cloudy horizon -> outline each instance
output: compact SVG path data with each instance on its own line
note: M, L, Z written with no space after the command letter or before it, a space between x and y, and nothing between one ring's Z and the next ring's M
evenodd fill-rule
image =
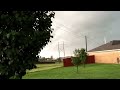
M105 43L104 41L108 42L114 40L119 40L120 36L119 34L120 32L119 28L120 24L120 11L55 11L55 17L53 20L52 26L54 29L53 34L52 32L53 37L51 40L52 42L45 46L43 50L41 51L39 55L43 57L48 57L52 56L55 58L59 57L58 50L58 41L60 44L60 48L61 52L60 53L60 57L62 57L64 56L62 47L62 45L64 41L65 52L65 56L69 56L73 55L73 50L74 52L75 48L85 48L85 36L87 36L88 46L88 50L92 49L101 45Z

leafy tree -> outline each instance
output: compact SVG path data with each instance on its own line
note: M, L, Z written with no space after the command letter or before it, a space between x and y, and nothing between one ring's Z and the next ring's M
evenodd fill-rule
M74 53L73 51L75 57L72 57L72 61L73 63L77 68L77 74L78 72L78 66L81 64L83 64L85 68L85 65L87 57L87 53L86 53L84 48L80 48L82 49L75 49Z
M78 66L79 66L81 62L80 57L80 50L79 49L75 49L75 51L73 51L74 55L74 57L72 57L72 62L77 68L77 74L78 72Z
M79 57L80 57L80 53L81 53L80 49L75 49L75 51L73 51L74 55L74 56Z
M72 57L72 62L77 68L77 74L78 72L78 66L80 65L80 61L81 62L79 57Z
M84 48L81 48L80 53L80 59L82 64L83 62L84 68L85 66L86 61L87 57L87 54Z
M51 32L52 34L53 29L51 28L52 24L52 18L54 18L54 14L56 14L52 11L0 11L0 78L3 79L8 79L13 78L22 79L22 75L23 77L26 73L26 69L32 69L36 67L35 64L35 63L38 59L38 54L48 43L52 37Z

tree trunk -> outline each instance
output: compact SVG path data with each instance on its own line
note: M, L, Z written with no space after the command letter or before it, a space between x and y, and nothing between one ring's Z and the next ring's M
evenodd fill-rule
M20 75L15 75L15 78L13 79L22 79L22 76Z
M84 65L84 69L85 67L85 62L83 63Z
M22 79L22 75L19 75L19 79Z
M78 64L77 66L77 74L78 72Z

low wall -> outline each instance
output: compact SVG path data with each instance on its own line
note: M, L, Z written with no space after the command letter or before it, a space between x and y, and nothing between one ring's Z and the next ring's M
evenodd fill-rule
M66 58L64 59L63 60L63 65L64 67L73 66L72 59L70 58ZM90 55L92 56L88 56L86 62L86 64L95 63L95 59L94 55Z

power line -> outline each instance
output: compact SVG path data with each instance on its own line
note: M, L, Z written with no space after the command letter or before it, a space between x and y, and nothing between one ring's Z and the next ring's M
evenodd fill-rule
M63 26L64 27L68 29L73 29L73 28L68 27L62 24L57 22L58 24ZM84 35L79 36L83 38L84 38ZM66 31L70 32L68 30ZM55 22L56 22L56 21L55 20ZM73 32L72 31L72 33L73 33Z
M76 38L79 39L81 37L78 37L74 34L73 33L68 31L69 30L61 29L60 30L66 31L64 32L72 33L72 37L74 37L76 40ZM84 38L83 36L82 38ZM73 36L73 35L74 35L75 36Z
M75 36L74 39L76 37L78 40L78 37ZM62 29L60 30L64 30L64 31L66 30ZM74 35L73 33L72 35ZM90 40L90 42L91 42L91 41ZM93 43L93 42L92 41L92 43Z
M84 36L83 35L80 36L80 35L76 35L75 33L72 32L67 30L66 29L71 29L71 28L69 28L67 26L61 25L64 26L66 29L62 29L60 28L60 29L70 33L72 33L72 35L71 36L73 37L73 34L75 39L77 38L78 40L81 37L84 38ZM97 43L98 44L97 42L96 43L94 42L95 40L93 41L93 39L92 40L89 40L90 38L87 39L88 41L92 42L91 44L88 44L88 46L90 45L91 46L92 43L95 43L95 44ZM60 47L59 47L59 50L60 50ZM59 30L58 28L57 30ZM78 37L77 37L78 36ZM60 44L59 44L60 45Z
M90 44L96 43L91 41L91 40L87 40L89 41L92 42L87 45L89 46L93 46ZM60 45L63 45L61 44L59 44L59 49L61 52L60 48ZM68 40L67 42L72 42ZM76 38L78 38L77 36ZM74 38L75 38L75 37L74 36ZM69 45L69 47L70 47L70 46ZM67 46L67 48L68 48L68 47ZM53 49L53 48L52 47L52 49Z
M93 40L98 44L102 44L98 42L94 39L89 37L89 39ZM68 27L62 24L57 22L58 21L54 21L61 25L67 28L68 28ZM83 36L85 35L80 34ZM106 30L106 32L107 32L107 31ZM73 32L73 34L74 34L74 33ZM99 41L100 41L100 40L99 39Z
M66 28L71 29L73 29L62 24L57 22L59 24ZM80 34L82 35L79 35L75 34L78 36L84 38L84 35ZM90 38L88 38L92 40L94 39ZM99 44L101 43L95 42ZM72 34L74 34L73 31ZM56 21L55 20L55 22L56 22Z

